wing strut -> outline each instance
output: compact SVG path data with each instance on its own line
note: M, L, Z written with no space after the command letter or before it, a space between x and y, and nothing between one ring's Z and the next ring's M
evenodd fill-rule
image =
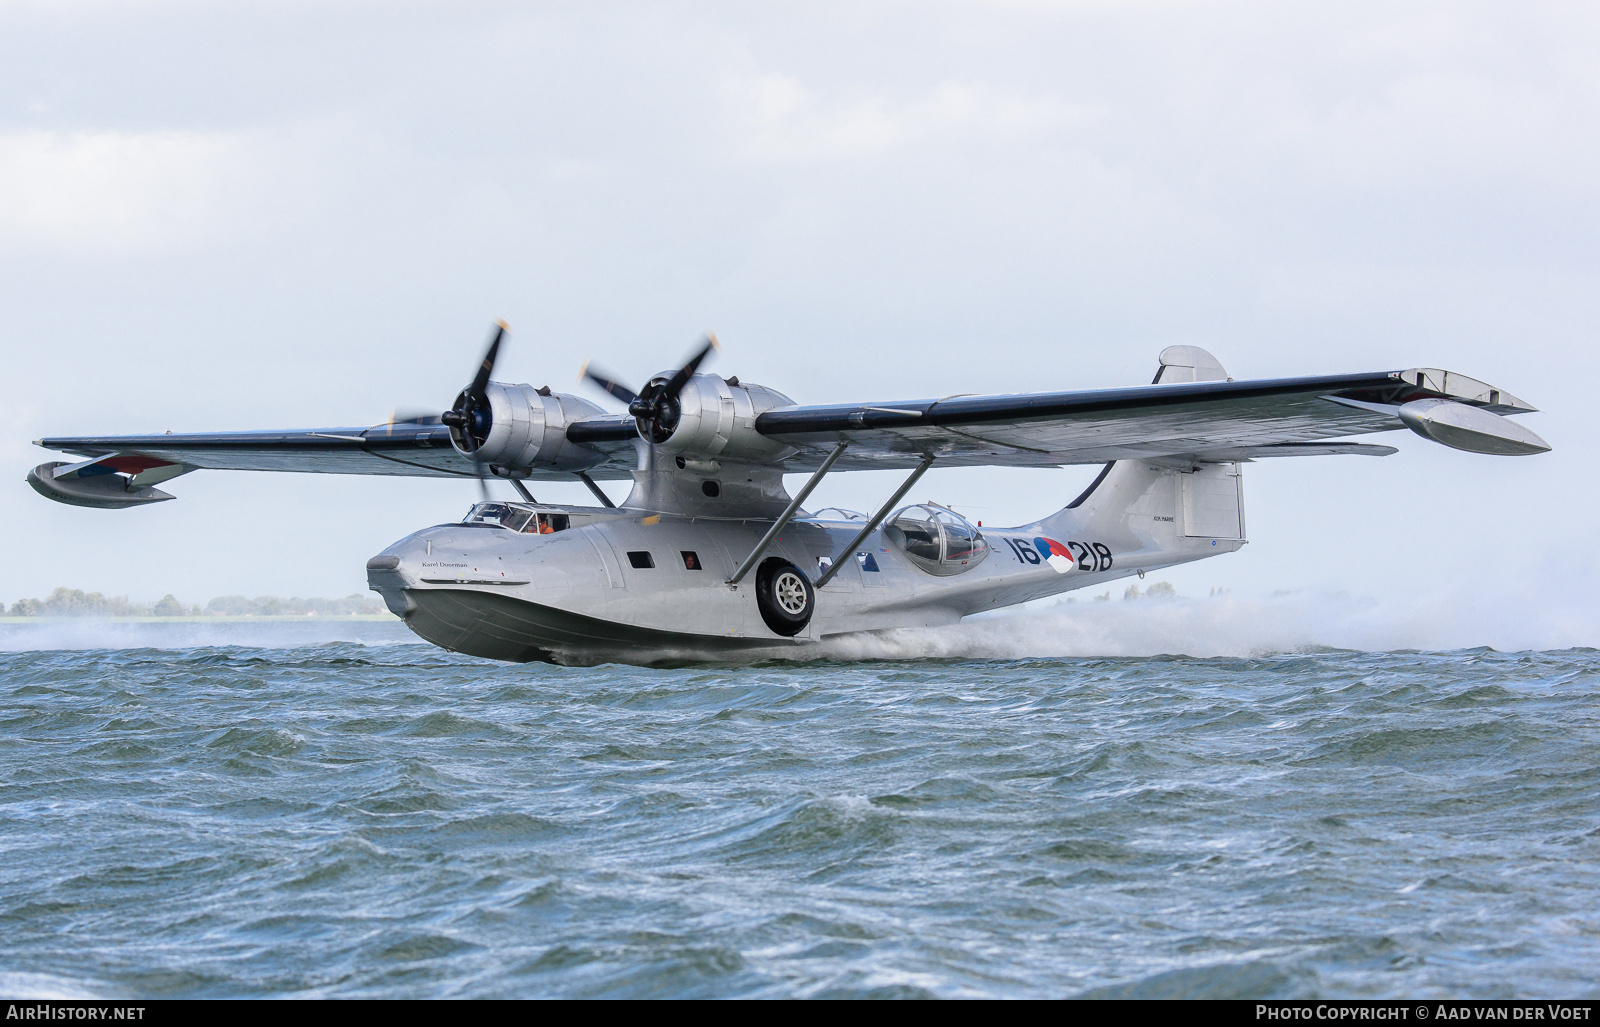
M934 455L925 455L923 459L894 494L883 504L845 548L842 554L819 578L814 584L814 589L820 589L830 581L863 541L873 532L892 509L921 477L934 461Z
M727 581L728 586L736 586L755 564L782 530L795 516L802 504L849 446L849 441L840 441L834 449L791 501L789 505L764 535L750 554Z
M614 504L589 475L582 471L575 472L576 477L582 481L601 503L606 508L616 508Z

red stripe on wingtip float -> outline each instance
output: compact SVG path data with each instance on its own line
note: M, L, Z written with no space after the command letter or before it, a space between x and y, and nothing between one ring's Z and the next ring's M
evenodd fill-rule
M118 455L102 459L99 463L117 472L131 474L158 467L175 465L172 461L152 457L133 455Z

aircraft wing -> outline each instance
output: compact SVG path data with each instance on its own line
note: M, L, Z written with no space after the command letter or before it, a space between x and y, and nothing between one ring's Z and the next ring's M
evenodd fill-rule
M1539 437L1503 417L1536 409L1502 390L1452 372L1420 368L1403 371L1259 380L1212 380L1109 389L831 405L791 405L768 410L755 418L754 430L793 449L778 462L786 472L814 472L842 441L850 444L833 468L841 470L915 467L930 455L939 466L1042 466L1101 463L1122 459L1213 462L1334 453L1389 454L1392 448L1336 440L1406 427L1455 448L1488 453L1535 453L1550 449ZM172 498L152 486L195 469L219 469L472 478L479 472L472 459L456 451L443 424L405 422L373 427L40 439L38 445L87 458L78 464L42 464L28 480L51 499L88 506L123 506ZM636 464L637 422L625 413L574 419L564 430L566 441L584 456L577 465L595 480L627 480ZM574 480L574 470L535 467L515 476L532 480Z
M1455 410L1472 406L1489 420L1469 427L1511 433L1522 448L1478 449L1482 452L1536 452L1549 448L1536 436L1500 417L1536 409L1508 393L1453 372L1420 368L1402 371L1259 380L1218 380L1095 390L779 408L762 414L755 423L759 433L799 450L784 462L788 472L813 471L841 440L851 444L834 469L909 468L931 454L939 466L1042 466L1101 463L1120 459L1221 461L1338 452L1386 455L1393 448L1331 442L1349 436L1414 427L1400 412L1403 405L1434 399ZM1441 432L1420 432L1455 446Z
M449 429L442 425L405 423L360 427L188 434L47 438L37 441L39 446L92 459L108 473L142 474L151 482L195 469L219 469L473 478L478 472L472 459L459 453L451 444ZM621 443L602 441L589 446L605 455L605 461L587 470L592 478L627 479L637 459L630 439ZM570 472L534 470L527 476L534 480L574 480ZM183 468L163 475L161 468ZM632 418L621 418L632 429Z

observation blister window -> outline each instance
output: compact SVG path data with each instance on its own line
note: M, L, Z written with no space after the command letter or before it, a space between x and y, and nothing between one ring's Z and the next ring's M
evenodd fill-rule
M903 508L894 515L883 528L886 537L920 569L932 574L944 576L959 574L974 567L988 555L989 547L980 530L960 515L946 508L931 503Z

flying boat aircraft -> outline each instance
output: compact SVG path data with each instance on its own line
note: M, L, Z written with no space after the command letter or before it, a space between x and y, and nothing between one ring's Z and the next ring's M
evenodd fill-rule
M616 414L578 396L491 380L507 327L498 325L474 378L444 413L358 428L39 439L37 445L83 458L40 464L26 478L46 498L82 507L121 508L170 500L158 485L195 470L218 469L503 479L521 499L477 502L461 522L423 528L367 561L368 584L417 635L449 650L505 661L638 662L805 645L847 633L952 624L963 617L1237 550L1246 542L1240 466L1259 459L1343 454L1388 456L1395 448L1344 438L1405 428L1454 449L1493 455L1529 455L1551 449L1539 436L1507 418L1536 409L1505 391L1457 373L1433 368L1277 379L1233 380L1211 354L1192 345L1166 348L1150 385L1075 391L805 406L768 387L698 370L717 344L711 336L682 366L653 377L637 392L590 365L581 376L628 407ZM1052 466L1103 464L1090 486L1054 513L1017 527L983 527L940 504L899 505L931 466ZM896 467L909 473L874 512L802 509L826 474ZM528 486L550 481L582 481L597 498L593 507L539 503ZM616 506L597 483L631 479L629 497ZM810 475L791 498L783 477Z

